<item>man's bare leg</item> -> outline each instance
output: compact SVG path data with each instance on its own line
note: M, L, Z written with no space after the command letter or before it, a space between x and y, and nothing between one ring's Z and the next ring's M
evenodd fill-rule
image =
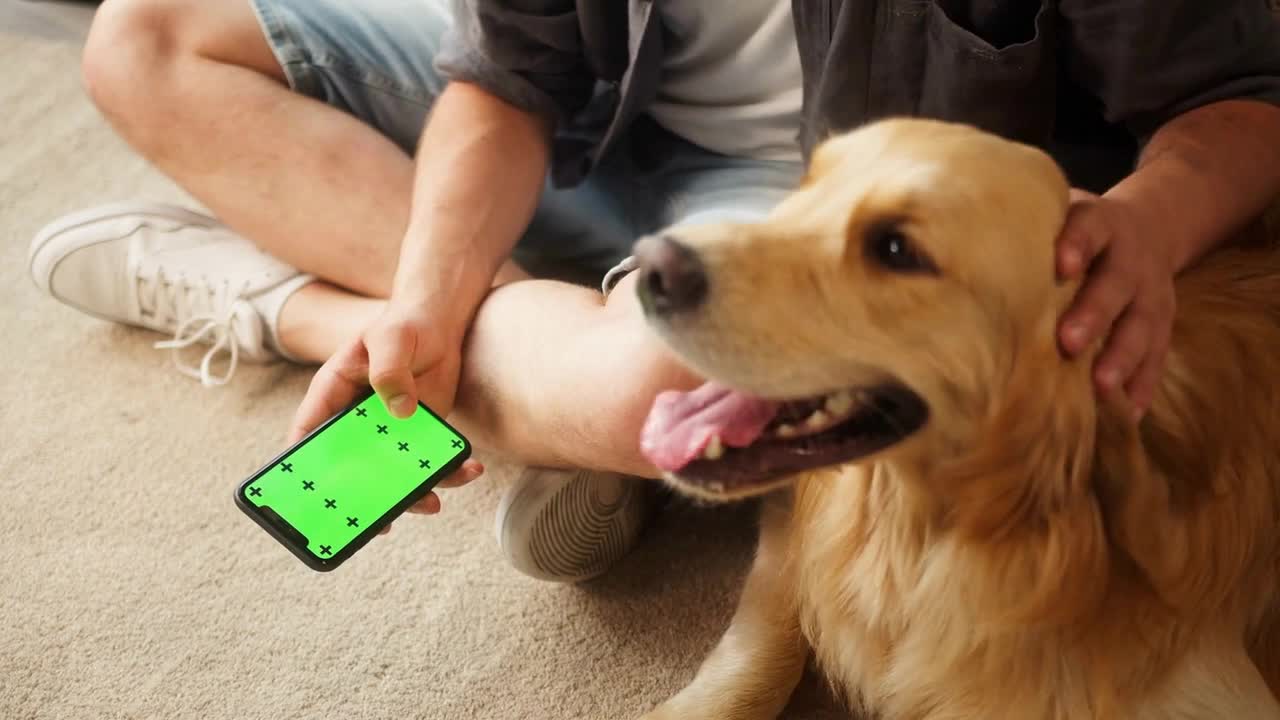
M107 0L98 12L84 54L83 72L88 92L118 132L145 157L210 208L219 219L272 254L302 270L368 297L388 296L408 218L414 170L412 159L376 130L348 114L291 91L247 0Z

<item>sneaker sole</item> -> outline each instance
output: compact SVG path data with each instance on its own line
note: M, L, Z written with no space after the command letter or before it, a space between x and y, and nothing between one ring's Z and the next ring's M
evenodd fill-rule
M588 475L584 473L543 501L527 534L527 557L529 565L513 562L521 572L545 581L571 583L582 582L602 575L633 548L643 527L648 504L639 481L629 480L624 491L614 502L604 501L595 493ZM504 499L498 510L496 531L503 553L509 558L515 557L505 540L513 534L506 524L516 515L508 509L522 504L543 491L534 481Z
M74 244L62 241L66 234L80 227L98 222L130 216L146 216L164 219L199 227L216 227L221 225L215 218L177 206L154 203L116 203L83 210L62 217L41 229L32 240L28 252L28 263L29 273L36 286L48 295L53 296L50 280L59 260L65 256ZM118 239L122 236L117 236L103 241Z

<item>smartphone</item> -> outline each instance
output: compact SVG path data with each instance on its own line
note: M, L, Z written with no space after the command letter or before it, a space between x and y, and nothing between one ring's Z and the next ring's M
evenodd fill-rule
M415 414L403 420L392 417L377 396L371 391L250 476L236 489L235 500L240 509L312 569L323 572L334 570L440 482L457 470L472 452L468 440L421 402Z

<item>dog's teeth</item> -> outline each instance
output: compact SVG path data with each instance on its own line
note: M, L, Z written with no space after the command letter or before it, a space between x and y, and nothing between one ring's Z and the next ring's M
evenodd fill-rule
M849 390L844 390L828 396L825 402L825 408L831 415L839 417L846 415L854 406L854 400L853 395Z
M806 419L806 424L809 428L814 429L822 428L829 424L831 419L827 412L823 410L816 410Z
M710 441L704 450L703 457L708 460L719 460L724 454L724 447L720 437L717 435L712 437Z
M785 438L791 438L796 436L798 432L797 428L793 425L789 424L782 424L776 428L775 432L778 437Z

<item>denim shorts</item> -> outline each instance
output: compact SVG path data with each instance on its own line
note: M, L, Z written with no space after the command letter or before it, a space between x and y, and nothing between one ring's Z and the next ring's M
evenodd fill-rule
M636 238L678 224L729 220L750 221L764 217L797 183L803 171L801 164L730 157L710 152L677 137L643 117L583 184L566 190L546 187L532 223L516 249L515 260L535 275L579 279L600 277L626 259ZM431 152L430 147L416 148L428 111L447 81L434 69L433 57L452 24L448 0L251 0L268 41L293 90L356 116L411 154Z

